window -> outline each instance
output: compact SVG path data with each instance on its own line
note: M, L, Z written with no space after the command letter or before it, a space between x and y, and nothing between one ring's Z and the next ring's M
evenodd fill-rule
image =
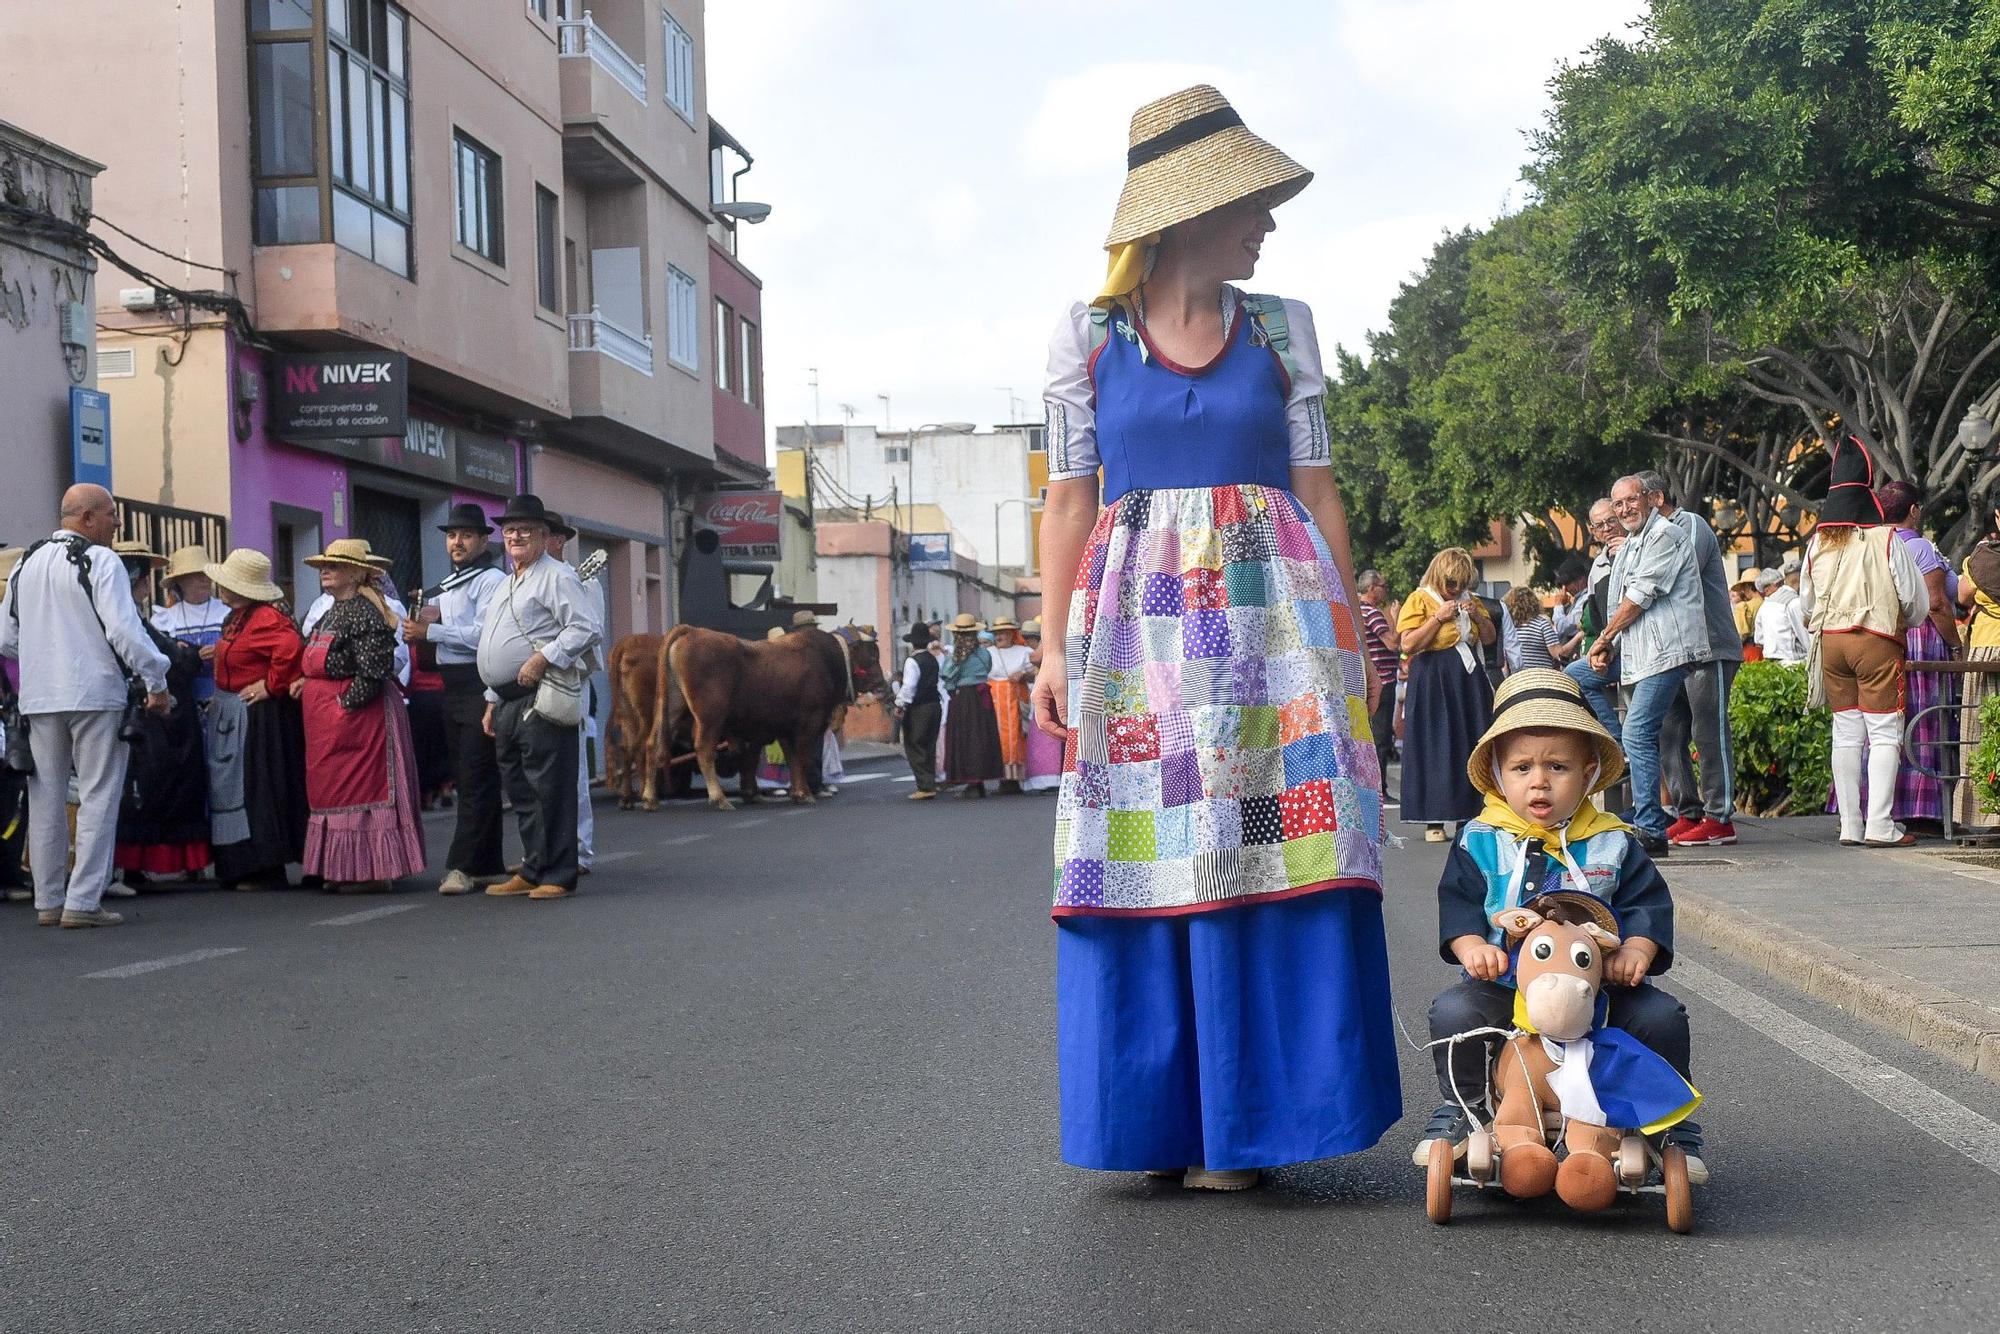
M550 18L550 0L527 0L527 6L528 12L545 21Z
M749 320L739 318L740 354L738 360L738 374L742 400L746 405L757 406L760 397L761 349L757 326Z
M669 264L668 281L668 356L671 361L690 372L699 372L699 288L696 279Z
M456 238L458 243L497 264L504 264L501 163L497 155L461 131L454 131L453 160L456 189Z
M730 327L731 311L727 304L718 299L714 303L714 336L716 388L726 393L732 389L730 381L732 334Z
M313 0L252 0L250 8L252 32L310 31L313 21Z
M884 464L903 464L909 462L911 449L910 445L906 442L901 444L884 444Z
M695 118L695 64L693 39L671 14L662 9L665 57L664 100L692 125Z
M553 312L559 310L558 269L558 247L560 228L557 196L538 184L535 188L537 287L537 298L540 306Z
M262 177L312 176L316 171L311 44L305 41L259 42L253 46L253 106L256 145L255 172Z
M333 241L407 277L412 273L409 232L412 215L409 125L408 24L404 11L385 0L326 0L326 96Z

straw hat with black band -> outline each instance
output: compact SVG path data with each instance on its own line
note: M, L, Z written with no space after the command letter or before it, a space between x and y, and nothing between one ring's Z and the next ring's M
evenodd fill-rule
M1128 136L1127 175L1105 246L1109 254L1107 281L1093 304L1107 304L1136 290L1145 276L1147 254L1165 229L1252 196L1263 196L1266 207L1275 208L1309 184L1313 174L1250 130L1224 96L1212 86L1197 85L1143 105L1133 115Z
M1494 696L1492 722L1473 749L1467 764L1467 776L1475 788L1490 797L1501 797L1492 754L1499 740L1512 732L1534 729L1558 729L1586 734L1595 749L1598 771L1588 791L1591 795L1604 790L1623 778L1627 765L1620 745L1589 709L1579 685L1563 672L1540 668L1523 670L1508 677Z
M133 540L117 540L112 545L112 550L121 560L143 562L155 569L166 566L168 562L167 557L152 550L146 542Z
M203 574L209 559L207 549L199 544L189 544L176 549L169 555L163 578L170 587L176 580L189 575Z

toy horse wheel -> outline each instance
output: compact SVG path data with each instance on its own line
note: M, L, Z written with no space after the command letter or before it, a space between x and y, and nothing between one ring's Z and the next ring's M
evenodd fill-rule
M1465 1175L1483 1185L1491 1182L1497 1174L1496 1156L1493 1133L1488 1130L1476 1130L1470 1133L1466 1142Z
M1440 1137L1433 1140L1430 1147L1427 1171L1427 1215L1434 1224L1445 1224L1450 1220L1454 1148L1448 1138Z
M1623 1185L1635 1188L1643 1184L1648 1173L1650 1164L1645 1141L1636 1135L1627 1135L1622 1139L1616 1163L1618 1176Z
M1694 1221L1691 1190L1685 1153L1679 1145L1667 1145L1662 1152L1662 1174L1668 1226L1676 1234L1686 1234L1692 1231Z

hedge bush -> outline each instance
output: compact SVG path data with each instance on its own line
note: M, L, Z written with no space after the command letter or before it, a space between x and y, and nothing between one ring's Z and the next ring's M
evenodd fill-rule
M1980 737L1967 759L1967 774L1975 788L1980 812L2000 815L2000 694L1987 695L1981 704L1979 714Z
M1736 764L1736 797L1739 808L1756 815L1809 814L1823 809L1831 784L1830 760L1831 714L1825 709L1807 709L1805 667L1763 661L1744 663L1731 691L1730 716Z

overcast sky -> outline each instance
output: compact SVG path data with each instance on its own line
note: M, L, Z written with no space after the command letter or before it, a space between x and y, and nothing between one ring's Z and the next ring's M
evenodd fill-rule
M1360 347L1402 282L1446 229L1484 222L1519 205L1526 131L1540 122L1555 65L1633 20L1642 0L1238 0L1233 4L1176 0L1006 0L975 6L924 0L712 0L707 15L709 109L757 158L741 196L774 205L769 221L743 231L742 257L764 280L767 422L772 427L815 419L810 369L818 367L818 422L838 423L848 403L857 422L906 428L939 420L1037 420L1047 337L1068 302L1093 295L1105 269L1101 245L1121 185L1129 115L1138 104L1198 81L1216 84L1256 130L1317 173L1312 187L1282 208L1253 286L1311 303L1323 343Z

